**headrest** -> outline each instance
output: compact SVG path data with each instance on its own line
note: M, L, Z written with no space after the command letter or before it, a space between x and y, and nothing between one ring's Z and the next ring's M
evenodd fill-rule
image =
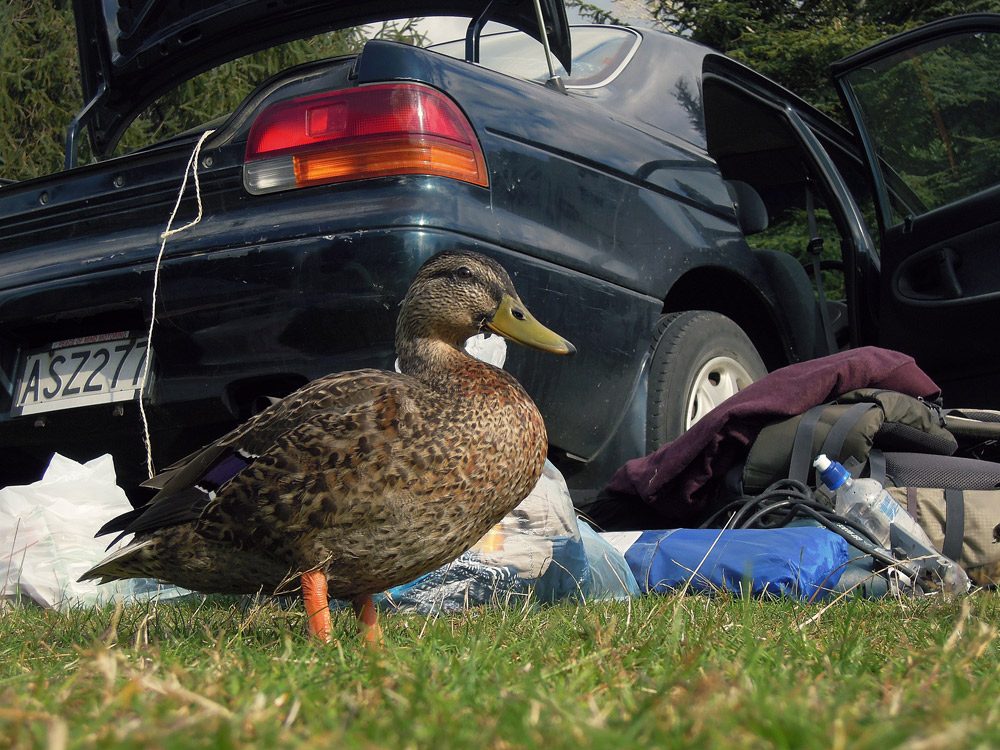
M726 183L732 198L740 227L746 235L759 233L768 227L768 215L766 207L758 192L750 184L736 180L728 180Z

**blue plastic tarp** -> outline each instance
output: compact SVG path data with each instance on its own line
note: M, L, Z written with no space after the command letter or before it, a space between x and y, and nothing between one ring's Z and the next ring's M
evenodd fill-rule
M823 597L834 590L848 561L848 544L843 538L823 528L795 527L794 528L721 530L717 529L683 529L636 532L637 536L623 552L642 592L662 592L688 586L690 590L712 592L725 590L750 595L786 595L808 600Z

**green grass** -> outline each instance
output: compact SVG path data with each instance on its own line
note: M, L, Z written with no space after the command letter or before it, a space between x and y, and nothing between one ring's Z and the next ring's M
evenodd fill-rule
M685 748L967 748L1000 746L1000 664L997 635L1000 594L980 593L960 602L843 600L827 608L795 602L695 596L646 597L626 602L523 608L492 608L439 618L393 615L382 618L388 643L381 652L369 652L358 645L349 613L334 613L336 644L320 646L304 634L302 609L211 600L60 613L12 606L0 613L0 747L183 748L277 747L368 748Z

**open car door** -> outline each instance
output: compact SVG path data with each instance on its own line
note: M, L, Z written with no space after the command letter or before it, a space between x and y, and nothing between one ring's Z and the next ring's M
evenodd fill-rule
M831 68L866 153L872 177L881 234L881 265L878 344L909 353L942 386L947 406L1000 407L1000 85L1000 14L976 14L947 19L901 34L835 63Z

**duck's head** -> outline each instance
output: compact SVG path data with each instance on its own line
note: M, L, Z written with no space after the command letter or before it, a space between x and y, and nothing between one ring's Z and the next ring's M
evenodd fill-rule
M570 342L539 323L520 300L509 276L502 266L492 259L476 253L464 251L446 251L429 258L418 271L404 299L397 326L396 347L402 357L409 344L417 340L435 339L460 350L467 339L479 333L492 331L527 347L564 355L572 355L577 350Z

